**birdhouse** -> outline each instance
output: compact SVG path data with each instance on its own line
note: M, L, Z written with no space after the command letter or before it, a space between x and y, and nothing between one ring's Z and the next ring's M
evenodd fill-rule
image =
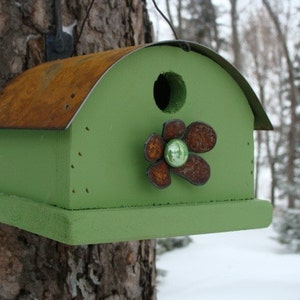
M272 208L268 201L254 199L254 153L253 130L270 130L272 126L253 90L239 72L221 56L199 44L183 41L168 41L159 43L114 50L49 62L26 71L11 82L1 91L0 102L0 221L70 245L122 241L247 229L265 227L271 222Z

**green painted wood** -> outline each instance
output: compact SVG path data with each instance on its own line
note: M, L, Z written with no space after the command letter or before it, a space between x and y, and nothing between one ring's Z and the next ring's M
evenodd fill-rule
M4 193L28 198L38 202L42 202L63 207L68 207L69 183L69 158L70 148L69 131L22 130L15 130L0 130L0 192Z
M184 235L259 228L268 226L272 218L272 205L267 201L257 200L217 202L189 205L174 205L159 207L142 207L117 209L97 209L72 211L36 202L22 198L0 194L0 217L3 223L7 223L46 237L71 245L76 245L113 242Z
M253 114L242 90L228 73L211 59L193 52L185 52L179 48L164 46L140 50L118 62L95 87L88 100L75 119L72 126L71 164L75 167L71 170L70 207L75 209L90 208L101 208L161 205L206 202L214 200L221 201L234 199L238 200L253 199ZM217 143L213 150L201 155L211 166L211 179L203 186L197 188L174 174L171 186L164 190L159 190L150 184L145 174L149 164L144 158L143 149L145 141L152 132L161 133L164 121L176 118L183 120L187 125L194 121L203 121L214 128L218 136ZM156 106L153 96L153 86L159 74L170 70L181 75L186 84L187 96L185 104L178 112L171 114L163 112ZM126 76L129 69L131 76Z

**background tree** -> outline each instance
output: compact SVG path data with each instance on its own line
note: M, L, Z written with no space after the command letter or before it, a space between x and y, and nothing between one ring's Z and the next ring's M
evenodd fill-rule
M230 8L231 28L231 33L232 31L231 38L231 44L233 56L233 63L237 69L241 72L242 70L243 64L242 66L241 50L240 37L239 39L238 22L239 17L238 14L238 10L237 3L238 5L238 0L230 0L230 4L231 8Z
M293 251L300 251L300 219L299 210L295 209L299 205L300 195L299 182L300 176L299 160L300 156L299 133L299 110L299 58L297 54L299 49L299 28L297 23L299 18L299 7L292 5L292 1L283 1L263 0L260 5L253 7L248 7L247 13L244 13L242 31L244 69L248 78L254 79L253 83L263 104L267 109L272 120L274 128L274 132L260 132L256 134L257 144L256 169L256 175L257 190L261 190L265 185L266 176L260 176L268 170L270 183L270 198L275 207L273 223L275 230L279 233L278 240L287 244Z
M283 54L286 61L287 71L287 75L289 107L289 117L290 121L289 125L287 145L287 166L286 175L287 173L286 189L288 200L288 208L295 208L295 201L298 197L295 192L295 168L296 154L297 120L296 116L297 98L297 92L295 84L295 80L294 69L292 60L288 44L287 36L285 35L280 23L280 21L276 13L271 6L268 0L262 0L263 3L269 15L270 19L273 23L277 34L278 40L283 50Z
M219 35L217 21L217 12L216 7L211 0L165 0L168 18L170 21L177 34L178 38L182 39L195 41L203 44L217 51L221 48L221 40L219 39Z
M241 27L242 34L244 57L245 73L247 77L252 79L253 84L257 87L258 96L264 106L267 107L271 115L276 117L272 118L274 128L274 132L265 132L259 131L255 133L256 141L256 162L255 166L256 174L255 179L256 195L259 189L264 185L261 179L261 170L269 167L270 177L270 199L275 206L275 191L278 190L278 166L280 162L279 158L280 152L285 151L282 146L284 145L284 136L282 132L284 125L283 91L284 77L282 74L282 49L277 42L277 35L272 25L269 21L266 11L258 8L245 17L246 23Z
M296 188L297 184L297 165L296 160L298 156L297 143L297 131L299 126L297 118L297 100L299 96L295 86L294 63L292 54L295 50L292 40L298 34L291 20L297 17L297 11L295 6L291 5L292 1L281 1L265 0L255 5L249 1L244 3L234 0L230 0L232 62L244 73L255 89L263 105L267 110L275 128L273 132L255 132L256 144L256 194L266 191L266 178L270 183L270 191L269 196L275 205L276 200L287 200L290 208L295 207L299 194ZM266 177L266 169L271 176ZM235 20L240 19L239 25Z
M67 246L45 238L11 227L0 224L0 299L115 299L155 299L155 244L153 240L96 245L84 245L76 247ZM151 24L148 17L145 0L127 1L110 1L94 0L86 1L67 0L61 1L63 14L62 19L64 29L72 33L74 37L74 55L80 55L105 50L149 42L152 38ZM34 0L22 1L0 1L0 88L4 86L9 80L25 70L41 63L45 60L45 49L44 38L46 33L55 31L53 7L54 1Z

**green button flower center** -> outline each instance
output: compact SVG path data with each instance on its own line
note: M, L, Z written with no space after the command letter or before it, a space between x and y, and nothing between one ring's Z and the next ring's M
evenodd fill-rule
M188 149L186 145L182 140L178 139L172 139L166 144L164 152L164 157L166 161L170 166L175 167L179 167L183 165L184 165L188 158L189 154L189 153Z

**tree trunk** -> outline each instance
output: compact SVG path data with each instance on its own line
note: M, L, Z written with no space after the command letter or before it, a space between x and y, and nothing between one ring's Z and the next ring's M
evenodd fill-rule
M239 39L238 28L238 19L237 4L237 0L230 0L231 8L231 27L232 35L231 39L232 39L233 59L233 63L238 70L242 72L242 66L241 51L241 47Z
M69 246L2 224L0 230L0 299L64 299L108 299L112 300L123 299L156 299L155 286L155 240L95 245ZM74 55L78 55L137 44L152 42L152 27L147 14L145 0L117 1L92 0L86 1L66 0L62 2L62 22L74 35ZM0 89L12 78L27 69L43 62L45 57L44 35L50 31L54 32L55 28L53 1L39 0L26 0L22 1L0 1Z

